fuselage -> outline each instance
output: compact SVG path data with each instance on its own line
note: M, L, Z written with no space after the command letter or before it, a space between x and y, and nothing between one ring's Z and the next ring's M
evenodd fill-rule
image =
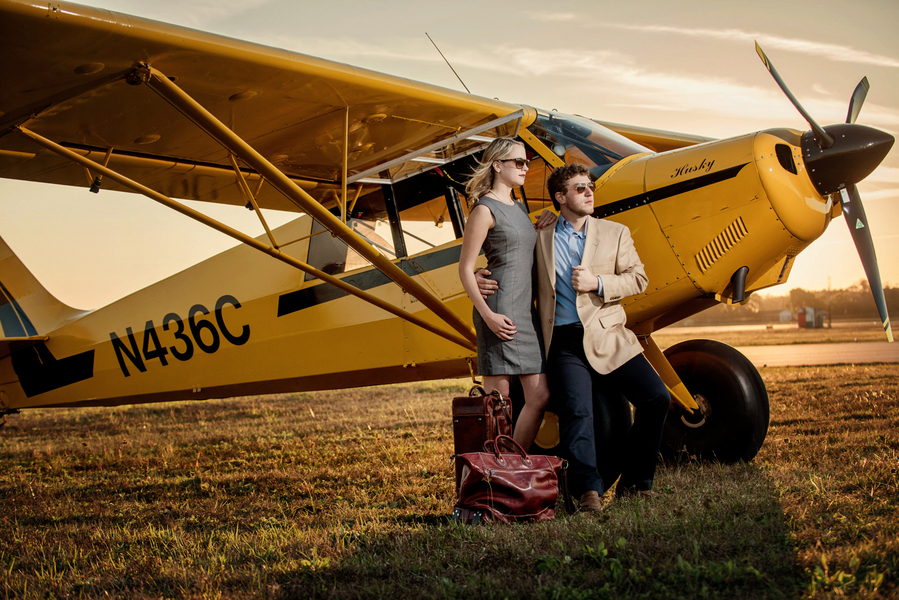
M300 272L246 246L239 246L101 309L61 321L56 328L35 332L49 337L0 360L3 402L7 408L74 404L103 405L337 388L470 375L475 364L473 352L322 282L305 278ZM643 336L719 302L731 301L733 273L746 266L745 289L749 292L786 282L794 257L825 230L833 215L833 203L813 190L803 166L798 131L772 130L660 153L638 148L604 164L591 164L598 172L596 217L617 220L630 228L650 280L646 293L623 300L632 330ZM282 250L434 323L440 320L371 265L360 264L351 251L315 229L311 218L305 215L274 232L279 240L292 240ZM470 323L472 307L456 275L461 239L450 239L393 261L461 318ZM522 190L532 208L540 209L547 199L539 155ZM407 209L409 219L426 207L450 200L420 192L431 184L433 173L424 173L404 184L425 200ZM390 256L390 233L375 234L376 218L358 219L355 225ZM562 158L590 162L592 150L571 142ZM605 129L598 126L582 135L605 149L594 138ZM537 130L547 153L547 127ZM24 302L19 311L37 310Z

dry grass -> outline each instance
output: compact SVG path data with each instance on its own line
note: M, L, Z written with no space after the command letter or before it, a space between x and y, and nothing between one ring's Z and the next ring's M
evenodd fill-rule
M847 592L863 597L899 597L899 412L899 367L894 365L788 369L774 369L764 374L772 402L771 431L756 462L775 484L790 533L790 543L810 582L808 591L822 596Z
M467 390L463 380L284 396L104 409L40 410L14 415L0 433L0 567L0 598L118 597L123 598L408 598L700 598L899 598L899 365L873 366L766 369L763 373L773 403L769 438L752 464L726 465L687 462L663 466L656 481L663 499L613 502L599 519L574 516L539 525L463 527L446 522L452 505L450 398Z
M653 337L663 350L681 341L698 338L714 339L735 347L750 346L782 345L857 342L885 342L886 338L882 327L877 321L861 321L857 322L834 322L832 328L810 329L801 329L795 324L785 325L777 324L768 326L764 325L723 327L669 327L654 333Z

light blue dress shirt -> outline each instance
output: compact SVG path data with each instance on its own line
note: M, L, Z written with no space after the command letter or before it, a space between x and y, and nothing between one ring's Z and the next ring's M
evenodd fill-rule
M580 322L576 307L577 294L572 285L572 279L573 267L581 264L586 238L586 226L582 232L575 232L573 225L560 215L555 228L554 245L556 280L556 303L554 321L555 326L572 324ZM597 295L602 295L603 287L601 278L597 276L598 284Z

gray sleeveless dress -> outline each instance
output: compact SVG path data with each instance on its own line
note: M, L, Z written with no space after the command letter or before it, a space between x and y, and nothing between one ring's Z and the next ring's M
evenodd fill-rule
M478 370L481 375L502 375L533 374L545 372L543 341L539 331L539 319L534 302L533 270L536 239L536 232L523 203L517 202L510 206L484 195L478 202L488 208L494 216L495 226L489 230L483 245L492 279L497 281L499 288L486 299L488 307L496 313L505 315L515 324L517 331L512 341L502 341L490 330L477 311L473 309L473 321L477 334Z

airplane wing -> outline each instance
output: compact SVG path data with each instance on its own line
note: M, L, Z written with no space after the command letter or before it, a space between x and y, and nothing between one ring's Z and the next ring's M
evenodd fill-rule
M41 5L25 0L0 0L0 19L3 23L0 104L0 177L90 187L98 174L37 145L15 128L25 128L170 197L243 205L248 202L230 157L232 153L132 76L136 66L148 65L162 73L319 202L332 204L347 184L351 193L379 178L396 179L429 165L420 160L438 161L480 149L484 139L468 138L490 123L490 135L515 133L517 122L503 119L522 107L273 48L94 8L61 2ZM282 210L303 210L272 187L264 185L254 167L237 163L260 207ZM130 190L107 178L100 189Z
M26 0L0 0L1 48L4 59L0 64L0 177L83 187L97 192L107 189L141 193L260 251L462 345L473 349L474 331L427 288L347 226L346 219L357 198L442 163L474 153L495 135L513 135L537 116L535 110L281 50L95 8L60 2L42 5ZM448 324L456 333L449 333L281 251L262 215L261 207L307 213ZM272 243L265 244L180 203L175 198L240 205L257 210ZM339 205L339 218L330 210Z
M269 246L194 212L171 199L180 198L308 213L456 330L449 335L393 306L377 305L467 347L473 347L474 331L435 296L345 225L352 199L481 149L490 137L515 134L536 119L536 110L273 48L103 10L62 2L40 5L27 0L0 0L0 20L3 24L0 103L0 177L84 187L92 191L115 190L139 192L335 286L375 303L375 299L341 280L281 253L273 237ZM703 138L613 124L612 129L657 150L707 141ZM339 204L342 218L329 211Z
M597 123L639 144L657 152L662 152L712 141L716 139L708 137L635 126L594 120Z

